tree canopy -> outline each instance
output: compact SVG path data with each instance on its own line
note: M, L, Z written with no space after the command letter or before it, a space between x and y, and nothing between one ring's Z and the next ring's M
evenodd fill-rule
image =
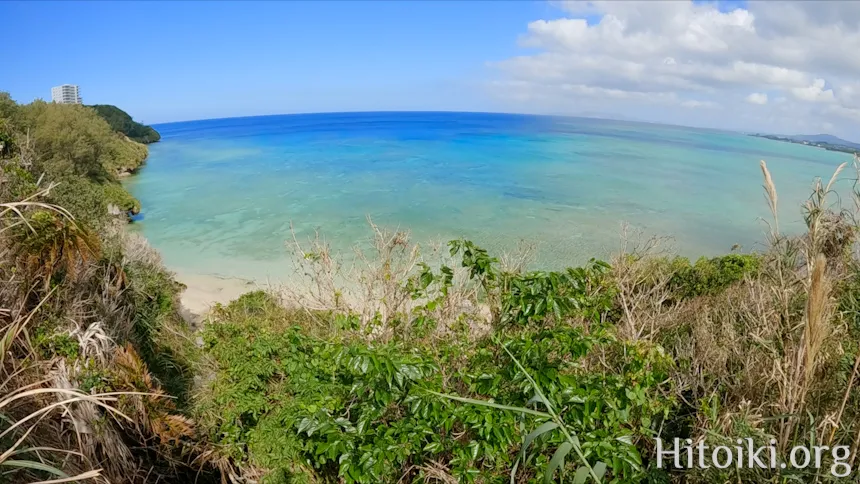
M113 105L91 105L89 107L95 110L110 126L115 131L122 133L132 140L137 142L146 144L156 142L160 140L160 135L156 130L151 127L135 122L129 114Z
M114 131L109 124L92 109L79 105L48 103L40 100L24 105L16 104L7 93L0 92L0 161L8 157L19 157L29 176L3 176L4 167L0 164L0 178L7 181L0 189L0 198L11 199L35 187L16 186L27 180L35 184L40 177L43 184L52 183L56 184L49 194L50 201L62 205L76 216L97 227L108 212L108 205L114 205L121 210L136 213L140 204L118 183L118 175L135 170L143 163L148 153L146 146L128 139Z

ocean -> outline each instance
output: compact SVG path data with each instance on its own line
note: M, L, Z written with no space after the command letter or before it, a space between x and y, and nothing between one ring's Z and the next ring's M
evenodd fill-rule
M559 268L609 256L620 247L622 223L644 236L670 236L676 253L693 258L727 253L737 243L743 251L761 249L770 216L764 197L759 160L766 160L779 192L781 229L796 232L802 229L801 203L806 199L815 176L828 179L839 164L851 160L850 155L722 131L597 119L503 114L428 112L382 112L281 115L192 121L155 125L163 140L151 146L146 165L125 183L144 207L132 229L141 231L162 255L168 267L179 272L282 281L290 268L285 241L292 240L291 225L300 241L318 232L337 252L349 255L355 244L366 244L372 235L366 217L383 228L409 230L413 240L427 244L465 237L497 254L514 249L522 241L536 245L535 268Z

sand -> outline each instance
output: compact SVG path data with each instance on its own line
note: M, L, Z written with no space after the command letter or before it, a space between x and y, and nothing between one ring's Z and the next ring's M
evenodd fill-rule
M186 285L186 289L180 294L181 303L184 309L197 319L203 316L217 304L226 304L243 294L252 291L266 288L251 280L212 275L198 274L175 273L176 280Z

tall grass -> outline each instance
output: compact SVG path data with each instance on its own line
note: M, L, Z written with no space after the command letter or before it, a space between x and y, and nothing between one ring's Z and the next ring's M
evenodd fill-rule
M204 482L212 477L212 468L230 470L231 466L221 460L217 452L194 440L194 422L179 414L132 346L121 347L139 324L145 306L159 307L164 298L152 305L147 296L135 300L127 296L137 283L103 253L99 237L78 224L70 212L38 199L49 194L51 186L19 201L0 203L0 273L5 281L0 286L0 396L0 468L17 482L143 482L168 475L199 474L203 468ZM150 271L158 274L159 268L150 266ZM191 467L190 460L200 459Z

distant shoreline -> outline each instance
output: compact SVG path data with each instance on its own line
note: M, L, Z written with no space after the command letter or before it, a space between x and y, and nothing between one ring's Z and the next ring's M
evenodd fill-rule
M860 155L860 149L848 146L819 141L812 141L795 139L788 137L773 135L760 134L756 133L752 133L747 136L769 139L771 140L803 145L825 149L826 151L842 152L856 155Z

